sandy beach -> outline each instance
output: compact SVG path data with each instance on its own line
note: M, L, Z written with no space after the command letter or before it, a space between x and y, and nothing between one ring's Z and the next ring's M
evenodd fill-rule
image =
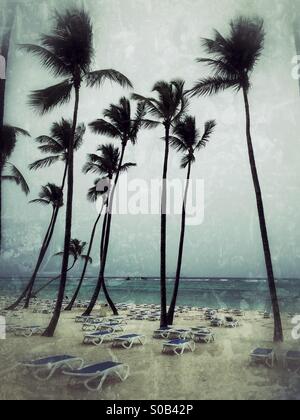
M50 339L37 336L29 338L16 337L12 334L7 334L7 340L0 340L0 399L29 400L37 399L54 400L70 399L89 400L185 400L189 399L204 400L218 399L223 400L251 400L300 399L300 376L290 372L283 367L283 356L289 350L300 350L299 342L293 340L291 334L292 326L291 319L284 315L285 344L274 347L272 340L273 329L271 320L266 320L256 312L246 312L244 317L239 319L241 325L238 329L215 328L216 342L209 344L197 344L195 353L186 353L182 356L162 355L163 340L153 339L153 331L159 327L158 322L128 320L125 332L144 334L147 338L145 346L136 346L129 350L112 348L110 342L98 347L82 344L84 334L81 324L75 323L74 318L82 313L82 309L63 314L55 337ZM110 360L123 362L130 366L130 377L123 383L114 379L107 380L101 393L88 392L83 386L74 387L69 385L69 379L58 373L47 382L39 382L17 365L19 361L36 359L40 357L59 354L69 354L83 358L87 364ZM275 348L279 362L273 370L263 366L252 366L249 362L250 351L258 347ZM203 325L210 325L209 321L203 321L203 315L198 311L191 311L178 315L175 326L187 328ZM22 312L21 324L46 326L50 315L45 315ZM100 315L100 307L94 314ZM123 310L120 315L127 315ZM17 321L10 318L13 323Z

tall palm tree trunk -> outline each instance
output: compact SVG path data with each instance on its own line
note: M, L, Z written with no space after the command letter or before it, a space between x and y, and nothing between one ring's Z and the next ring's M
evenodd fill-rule
M28 291L33 287L35 280L41 265L45 254L45 250L53 224L55 218L55 214L56 210L54 207L52 214L51 220L45 236L44 239L35 268L31 278L27 285L19 297L12 305L5 309L9 311L16 309L18 306L23 300L27 295Z
M69 304L65 309L67 311L71 311L76 301L82 286L82 284L84 280L86 272L89 262L89 257L90 257L94 241L96 230L98 225L101 218L102 212L103 212L104 204L103 204L100 212L97 218L93 227L90 240L89 245L87 256L79 283L77 288Z
M179 290L181 273L183 255L186 223L186 206L190 179L191 169L191 161L188 166L188 170L187 174L185 191L183 205L182 209L181 232L180 237L178 257L177 266L176 276L174 290L172 299L168 314L168 324L173 326L176 304Z
M115 193L120 174L121 166L122 168L126 148L126 144L124 142L122 149L118 170L116 176L114 185L111 194L109 198L109 203L106 214L107 220L105 231L105 239L103 249L101 245L101 251L102 255L100 256L101 264L100 271L97 284L93 295L90 303L88 307L84 313L84 316L89 316L93 310L95 306L99 296L102 287L105 281L104 277L107 259L110 237L112 217L113 203ZM118 311L110 298L109 297L108 302L112 310L114 315L118 315Z
M44 334L47 337L53 337L60 317L64 296L66 284L69 258L69 251L71 239L72 222L73 204L73 189L74 167L74 141L77 124L79 106L80 88L80 82L75 87L75 101L73 121L72 134L69 142L68 159L68 187L66 211L65 239L64 246L64 252L62 266L60 286L58 293L56 306L50 323Z
M161 246L160 250L161 258L161 265L160 270L161 280L160 278L161 286L161 327L165 327L168 325L167 314L167 299L166 276L166 253L167 231L167 180L168 170L169 148L170 124L165 124L165 151L162 184L161 211Z
M256 196L257 205L260 227L267 273L268 277L268 281L274 317L274 342L283 342L284 338L281 317L275 281L270 248L267 229L262 195L255 159L251 135L251 124L250 109L247 90L245 87L243 90L246 115L246 130L248 149L250 163L252 175Z

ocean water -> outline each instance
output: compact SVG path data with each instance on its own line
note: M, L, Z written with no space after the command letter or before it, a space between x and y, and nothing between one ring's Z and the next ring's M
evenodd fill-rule
M270 303L267 280L261 279L205 278L207 279L182 279L179 294L178 305L185 305L201 307L226 308L239 308L245 310L270 310ZM114 278L107 280L107 287L115 303L133 303L140 304L147 303L160 304L160 284L159 279L151 278ZM277 281L277 287L280 304L282 311L291 312L300 312L300 279L282 279ZM17 296L27 282L27 278L0 278L0 295ZM90 299L96 283L96 278L86 278L80 296L82 300ZM55 298L58 286L58 280L40 294L40 298ZM66 290L66 296L70 298L78 283L78 279L69 279ZM173 290L174 280L170 279L167 284L169 301ZM37 289L48 282L49 278L40 278L37 282ZM103 294L99 298L103 302Z

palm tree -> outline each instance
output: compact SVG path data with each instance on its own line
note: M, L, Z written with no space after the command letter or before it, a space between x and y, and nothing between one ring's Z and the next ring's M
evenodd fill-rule
M99 146L98 151L100 152L100 156L93 154L88 155L88 160L83 169L84 174L93 173L103 177L95 180L94 186L89 191L87 197L90 202L95 203L101 196L102 200L102 206L94 225L92 231L87 255L90 256L92 249L97 227L104 209L105 207L107 210L109 193L113 176L117 173L120 156L119 149L112 145L108 144ZM71 311L80 291L87 269L87 261L84 266L80 281L74 295L66 309ZM121 171L124 172L136 164L128 163L122 166ZM114 311L114 305L106 290L106 298ZM103 231L105 231L106 222L103 225Z
M68 152L70 137L72 137L72 121L63 119L59 122L53 123L50 130L50 136L42 135L35 140L39 145L38 149L39 149L41 153L49 155L46 157L38 160L32 163L29 167L30 170L37 170L51 166L60 161L64 162L64 172L62 180L62 190L64 190L66 178L68 170ZM76 129L74 139L74 152L78 151L82 145L86 128L84 124L79 124Z
M70 272L75 266L77 262L81 260L88 263L92 263L92 258L91 260L90 256L84 254L85 249L87 245L88 244L77 239L71 239L69 251L69 257L73 257L73 261L71 265L67 270L67 272ZM60 275L52 279L43 286L37 290L31 296L35 296L45 289L56 280L60 279ZM61 256L63 257L64 252L60 252L53 255L56 256Z
M178 122L173 129L173 135L170 139L170 144L175 150L184 154L181 163L181 168L187 168L187 173L182 212L181 228L179 248L175 284L172 300L168 313L168 324L173 326L176 305L180 283L181 271L183 255L186 224L186 206L188 195L192 164L196 162L195 153L206 146L211 136L216 125L216 121L208 121L205 125L204 135L201 138L199 131L196 127L196 119L190 116L186 116L183 120Z
M32 201L42 204L50 204L60 202L57 198L60 194L63 200L63 195L68 167L68 155L69 139L72 134L72 122L64 119L59 122L52 123L50 132L51 136L44 135L37 138L36 141L39 145L39 150L48 155L46 158L40 159L29 165L29 170L37 170L42 168L49 167L59 161L64 162L64 170L60 189L53 184L49 184L42 188L39 200ZM27 295L24 309L29 308L29 302L36 278L49 248L57 221L59 212L62 205L55 205L53 216L50 229L51 235L47 235L42 245L39 256L38 261L32 276L25 288L14 304L10 306L10 310L14 310ZM81 124L77 126L74 139L74 151L78 151L83 142L83 137L85 133L85 125Z
M30 191L27 183L23 176L16 166L12 164L9 160L15 148L18 136L30 136L28 132L20 128L19 128L6 125L2 127L2 135L0 153L0 252L2 245L2 181L10 181L15 183L20 186L23 192L28 195Z
M251 124L250 107L248 95L251 85L250 81L251 75L263 51L265 38L264 23L262 19L251 19L243 17L239 17L231 22L229 36L224 37L217 30L213 39L204 39L203 43L206 51L211 57L197 60L207 64L212 68L213 72L212 76L202 80L198 81L192 90L192 95L211 95L231 88L237 92L242 91L245 106L246 120L246 132L248 151L251 170L256 196L257 206L262 240L269 286L274 316L274 341L279 342L283 341L283 332L279 305L275 281L271 254L266 223L263 200L255 158L251 134Z
M161 261L160 275L161 285L161 327L167 326L167 297L166 278L167 274L166 263L166 248L167 226L167 217L166 213L167 205L167 190L168 168L170 141L170 131L172 126L178 122L187 109L188 103L184 89L184 82L181 80L175 80L169 83L162 81L156 83L152 90L158 94L158 99L154 98L147 98L140 95L134 94L133 98L142 102L145 106L150 116L154 117L159 121L154 121L148 120L147 125L150 129L162 124L165 129L165 138L164 136L165 148L162 181L161 214L161 249L160 253Z
M30 303L30 299L37 275L39 271L47 251L53 235L59 209L63 206L63 195L62 188L50 183L45 186L43 186L39 194L39 198L31 201L30 203L34 203L39 204L45 206L52 206L52 211L48 228L41 246L37 262L33 273L30 280L18 299L6 310L14 310L26 297L24 309L28 309Z
M69 102L73 90L75 94L75 100L72 127L72 135L70 139L68 151L68 191L67 195L64 252L62 264L61 279L55 311L48 327L45 332L44 336L53 337L60 315L66 285L72 224L74 166L73 158L74 154L74 139L77 123L80 98L80 90L83 83L90 87L101 86L106 79L115 82L124 87L132 87L131 82L122 74L114 70L108 70L92 71L91 67L94 54L93 43L93 30L91 20L85 9L73 8L61 14L56 12L51 35L42 35L40 39L41 45L26 44L21 47L41 59L42 65L56 77L65 78L55 85L35 92L31 95L31 105L43 115L56 107Z
M121 141L121 152L115 150L115 159L117 159L117 170L115 174L114 183L110 195L106 213L103 245L99 275L97 284L90 303L84 315L90 315L97 301L102 286L104 286L104 291L107 292L105 286L105 281L104 277L109 246L112 218L112 212L114 197L120 174L127 169L133 164L128 164L127 168L123 163L126 149L129 142L135 145L137 141L137 137L140 130L143 125L147 124L144 119L145 111L145 105L138 103L135 116L132 115L131 102L123 96L120 100L118 105L112 105L103 112L106 119L98 119L90 124L92 131L97 134L104 135ZM117 315L118 311L109 299L109 303L115 315Z

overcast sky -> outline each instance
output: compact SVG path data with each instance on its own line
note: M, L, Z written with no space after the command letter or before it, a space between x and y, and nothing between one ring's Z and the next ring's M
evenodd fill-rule
M188 88L199 78L207 74L207 69L194 60L204 55L199 38L211 36L214 28L226 33L230 20L240 14L252 16L258 14L264 18L267 33L265 50L253 76L250 98L253 123L253 139L264 198L276 277L298 277L300 262L300 138L300 103L298 82L292 76L292 61L296 54L292 22L296 14L296 1L285 0L114 0L87 0L83 2L90 13L94 24L95 69L113 68L122 72L134 83L134 91L149 96L153 84L159 80L185 79ZM266 276L255 201L246 147L244 110L242 96L228 92L211 98L193 99L189 112L196 117L200 130L208 119L215 119L218 125L208 147L200 152L191 177L204 182L204 220L201 225L187 227L183 276L234 276L249 277ZM41 185L51 182L59 183L62 175L63 164L35 173L28 171L28 164L41 157L33 140L37 136L48 133L52 122L72 117L72 104L60 108L43 117L37 115L26 105L30 90L47 87L55 81L40 65L38 60L16 49L16 44L37 42L39 33L49 31L52 7L62 8L72 2L59 0L23 0L17 10L9 64L6 115L6 122L26 129L31 133L32 139L21 138L11 159L27 178L31 188L30 198L24 197L17 187L7 184L4 189L4 201L6 249L1 261L2 271L7 274L26 274L31 270L50 216L50 209L28 204L28 199L36 198ZM114 217L107 274L117 276L155 276L159 274L159 254L160 220L158 215L129 215ZM94 179L93 175L85 176L80 172L88 153L94 152L99 144L108 143L108 139L93 135L88 129L83 147L76 156L73 237L88 241L91 229L97 214L94 206L87 202L85 196ZM129 173L129 180L159 180L162 172L164 146L161 140L164 131L160 128L153 131L141 131L136 148L129 147L125 160L136 162L138 166ZM117 102L122 95L130 96L131 91L107 84L99 90L82 89L79 120L87 124L102 116L102 110L111 103ZM168 272L170 276L175 274L181 216L169 217L168 232ZM170 179L184 179L185 171L179 169L180 156L172 151L170 158ZM61 250L64 223L63 210L52 246L51 253ZM94 263L90 275L97 272L99 241L95 244ZM47 271L56 270L59 261L48 259Z

